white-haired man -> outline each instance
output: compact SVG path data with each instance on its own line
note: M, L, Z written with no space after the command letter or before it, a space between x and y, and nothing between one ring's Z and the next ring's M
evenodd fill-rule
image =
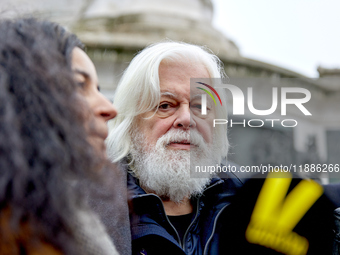
M207 113L203 116L201 109L202 90L190 85L190 78L210 79L215 78L223 78L224 73L218 58L201 47L189 44L173 42L163 42L151 46L143 50L134 58L125 72L116 91L114 102L121 114L109 123L110 132L107 143L109 157L114 161L126 162L129 174L129 187L132 197L132 210L131 221L133 254L216 254L219 244L214 243L215 227L220 213L228 205L236 190L243 183L237 178L226 179L212 178L209 173L199 178L190 178L190 162L194 161L196 165L219 164L226 157L228 145L225 125L213 128L213 119L226 118L226 111L224 107L215 108L213 103L207 100ZM221 97L225 104L225 96L220 92Z

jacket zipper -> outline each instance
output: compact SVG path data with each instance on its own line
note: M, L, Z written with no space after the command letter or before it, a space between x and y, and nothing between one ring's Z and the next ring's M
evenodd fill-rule
M229 204L227 205L225 205L220 211L217 215L215 219L213 229L209 238L204 248L204 250L203 255L206 255L207 253L207 248L214 234L217 222L218 219L220 215L223 211Z
M190 224L185 233L183 237L183 243L182 248L186 253L185 246L185 240L188 232L191 227L196 220L198 215L198 210L199 208L200 196L197 200L197 205L195 217L194 219Z
M150 196L151 195L156 197L160 200L163 210L163 212L167 221L172 228L175 232L177 237L177 240L181 248L182 246L182 244L178 233L174 226L172 225L170 221L165 212L165 210L162 200L156 195L151 193L149 194L137 195L140 197L146 196Z
M182 247L182 245L179 235L177 231L170 221L165 213L164 212L164 215L165 215L168 222L175 232L177 237L177 241L179 242L180 247ZM165 212L164 207L163 205L163 209L164 211Z
M186 250L184 246L185 246L185 240L188 232L191 227L196 220L197 219L199 206L201 195L199 198L198 196L197 203L196 214L194 219L190 224L185 233L183 239L183 245L181 246L184 251L186 252ZM203 192L204 192L209 189L223 182L224 181L218 181L218 182L204 190ZM222 209L224 209L223 207Z

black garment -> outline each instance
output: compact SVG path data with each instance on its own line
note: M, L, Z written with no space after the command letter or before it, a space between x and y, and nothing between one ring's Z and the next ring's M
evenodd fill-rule
M138 180L128 174L128 189L132 195L131 212L130 218L132 239L132 254L145 254L149 255L158 254L174 254L179 255L190 254L212 254L210 255L220 254L217 246L211 247L212 236L215 234L217 219L222 211L233 201L236 191L242 186L242 182L236 178L230 178L223 180L215 177L204 191L202 196L196 197L196 208L194 217L185 237L184 241L177 238L177 231L173 228L165 214L163 204L160 198L153 194L146 194L144 190L138 185Z
M340 253L340 207L334 211L335 223L334 230L334 234L335 234L333 245L333 255L339 255Z
M175 228L180 238L180 240L183 240L185 233L191 223L193 215L193 213L189 213L189 214L182 215L170 216L168 214L168 217L171 223ZM174 238L176 238L175 236Z
M323 186L325 193L325 194L333 203L336 207L340 207L340 183L331 183L333 184L329 184L323 185Z

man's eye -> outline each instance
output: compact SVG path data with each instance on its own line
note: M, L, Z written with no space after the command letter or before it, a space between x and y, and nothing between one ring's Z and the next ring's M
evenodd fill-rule
M159 105L159 109L161 109L165 110L169 108L170 108L170 104L166 103Z
M191 106L194 108L199 109L203 108L202 107L202 105L200 104L195 104Z

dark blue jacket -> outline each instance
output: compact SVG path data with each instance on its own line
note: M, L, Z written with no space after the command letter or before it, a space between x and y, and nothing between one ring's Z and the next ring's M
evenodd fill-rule
M133 254L142 254L146 255L161 254L174 254L178 255L183 254L218 254L218 247L222 244L216 244L216 241L212 242L212 237L218 235L216 225L217 220L222 211L230 204L234 197L236 190L242 185L242 181L237 178L226 178L228 179L213 178L201 196L193 200L195 209L194 211L195 215L193 220L184 236L183 240L179 240L178 233L169 221L165 213L161 199L157 196L153 194L146 194L144 190L138 185L138 180L129 174L128 177L128 188L132 198L130 206L131 211L130 215L132 238L132 244Z

